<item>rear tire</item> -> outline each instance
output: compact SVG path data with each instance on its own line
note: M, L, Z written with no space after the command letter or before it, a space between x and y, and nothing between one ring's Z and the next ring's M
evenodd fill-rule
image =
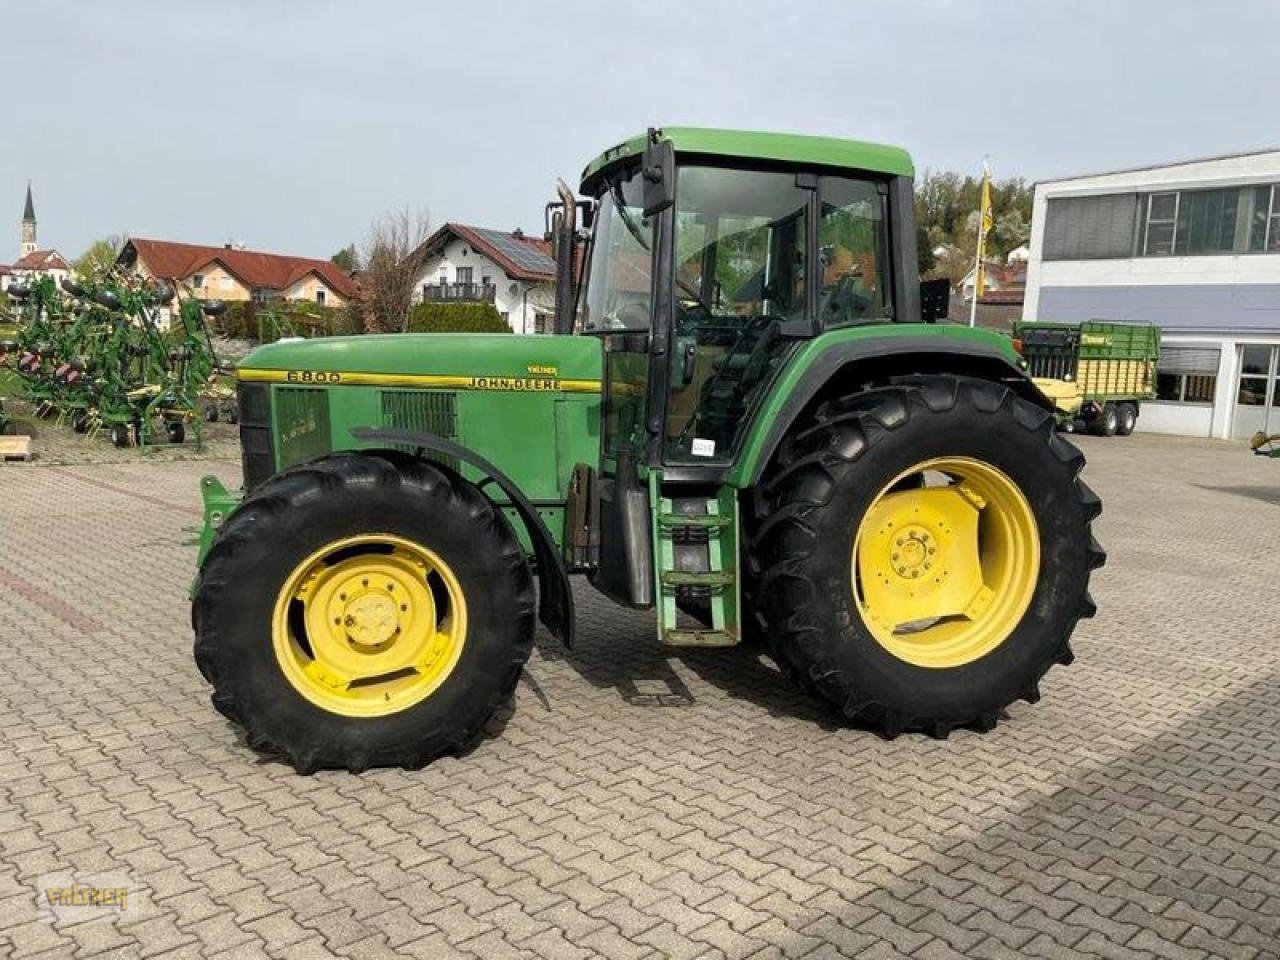
M1123 436L1128 436L1132 434L1135 428L1138 415L1138 409L1136 404L1126 402L1117 405L1117 416L1116 435Z
M442 467L395 453L337 454L283 472L256 489L224 523L200 571L194 593L195 658L201 673L214 686L213 705L245 730L249 745L262 752L284 755L300 774L327 767L358 771L378 765L418 769L441 754L464 750L475 740L494 711L510 697L533 643L535 604L530 569L507 519L475 486ZM324 708L289 676L278 654L278 600L299 565L328 545L377 534L423 547L446 564L463 598L465 623L458 655L437 686L400 709L363 708L359 716Z
M871 723L891 736L912 728L943 737L960 725L990 730L1010 702L1038 700L1038 683L1052 665L1072 662L1069 638L1079 619L1094 615L1087 589L1090 573L1106 559L1090 533L1090 521L1100 513L1100 500L1077 478L1085 460L1077 449L1055 433L1052 415L998 384L961 377L920 377L822 406L809 423L788 436L759 489L748 570L756 572L748 592L759 600L755 613L772 657L805 689L828 702L843 718ZM992 466L1016 486L1034 515L1040 558L1031 601L993 650L956 665L922 666L894 654L869 628L855 594L855 567L851 547L871 506L881 501L888 485L914 465L938 458L962 458Z

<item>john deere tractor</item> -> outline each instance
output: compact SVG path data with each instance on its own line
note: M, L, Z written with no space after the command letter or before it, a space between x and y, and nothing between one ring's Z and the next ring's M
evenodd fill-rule
M369 335L268 344L237 368L244 492L204 480L205 520L193 606L196 660L220 712L244 727L252 747L287 757L298 771L395 765L412 768L468 746L514 687L532 647L537 619L563 644L574 644L574 573L619 605L655 609L657 643L719 648L753 642L838 715L895 735L908 729L943 738L957 726L988 730L1014 700L1036 701L1045 671L1073 659L1068 640L1079 619L1093 615L1087 581L1105 557L1089 532L1101 504L1080 478L1084 457L1054 430L1053 406L1028 379L1007 337L934 322L946 313L945 290L918 281L910 156L896 148L853 141L763 133L665 127L609 148L585 168L577 195L563 186L547 217L559 270L555 335Z

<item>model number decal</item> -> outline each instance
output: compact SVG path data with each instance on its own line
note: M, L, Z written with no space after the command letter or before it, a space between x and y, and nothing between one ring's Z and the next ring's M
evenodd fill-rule
M299 370L290 370L286 372L285 380L290 383L317 384L337 384L342 382L342 374L338 372Z

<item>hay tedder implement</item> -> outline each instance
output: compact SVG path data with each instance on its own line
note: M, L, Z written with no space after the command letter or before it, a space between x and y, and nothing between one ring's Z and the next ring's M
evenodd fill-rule
M223 312L221 301L203 301L190 297L178 297L177 317L164 324L160 310L175 301L174 288L125 276L91 284L68 277L59 288L49 276L9 287L8 295L15 304L16 338L0 341L0 359L19 376L21 394L37 417L69 422L75 431L92 436L105 432L116 446L147 446L158 442L183 443L190 423L198 445L201 437L199 411L202 402L216 402L216 375L221 372L204 319Z

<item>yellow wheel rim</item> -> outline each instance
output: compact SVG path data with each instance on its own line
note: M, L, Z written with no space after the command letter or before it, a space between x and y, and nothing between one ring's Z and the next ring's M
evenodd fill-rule
M1010 636L1028 609L1038 581L1041 558L1037 523L1026 497L1008 475L988 464L971 458L945 457L927 460L898 475L882 489L859 524L854 539L852 562L853 596L864 623L878 643L895 657L917 666L942 669L966 665L992 652Z
M273 649L282 672L300 694L325 711L348 716L369 717L389 715L417 704L437 690L457 665L466 639L467 610L462 588L450 567L434 551L392 534L370 534L335 540L308 556L293 569L280 591L273 613Z

